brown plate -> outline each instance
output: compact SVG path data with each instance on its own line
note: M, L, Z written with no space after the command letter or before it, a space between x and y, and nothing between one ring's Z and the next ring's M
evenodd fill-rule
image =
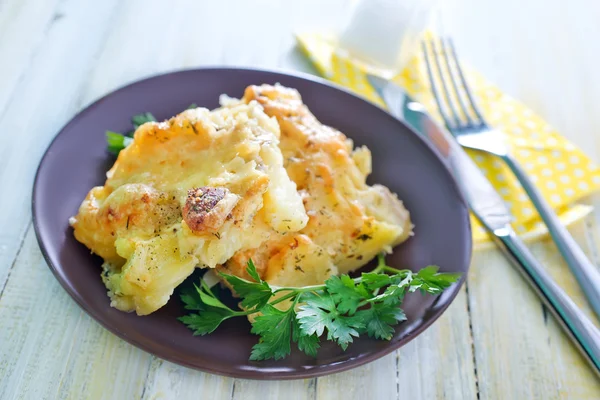
M379 358L407 343L433 323L454 299L467 273L471 254L471 235L468 210L450 173L432 148L407 126L376 106L318 78L258 70L225 68L180 71L141 80L107 95L80 112L60 131L44 155L35 178L32 210L38 242L53 273L65 289L81 307L102 325L126 341L157 356L179 364L213 373L235 377L261 379L284 379L312 377L349 369ZM197 338L176 318L184 314L178 296L173 296L167 306L148 316L141 317L112 309L100 276L101 261L75 240L68 222L91 187L104 184L106 172L114 160L106 151L104 130L125 131L129 129L131 116L149 110L160 120L175 115L193 103L210 108L217 107L220 93L240 97L248 84L277 83L298 89L309 108L321 121L342 131L355 141L355 145L367 145L373 153L373 173L368 181L382 183L398 194L410 211L415 225L415 236L396 249L387 261L394 267L417 269L430 264L440 265L443 272L464 272L463 279L436 298L413 293L407 297L403 307L409 319L398 326L392 341L377 341L366 337L355 340L345 352L331 343L324 343L315 360L297 351L284 360L253 362L247 360L257 337L251 334L248 322L240 318L227 321L215 333Z

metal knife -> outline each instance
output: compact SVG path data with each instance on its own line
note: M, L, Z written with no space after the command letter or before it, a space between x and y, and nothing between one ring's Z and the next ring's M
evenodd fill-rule
M398 86L391 82L373 75L368 75L368 80L384 102L393 116L407 123L417 132L426 138L434 147L451 170L472 212L490 234L498 246L510 261L524 276L538 294L597 374L600 376L600 331L559 286L553 280L542 265L533 255L516 234L510 224L512 217L504 202L487 179L450 133L432 120L422 105L414 101Z

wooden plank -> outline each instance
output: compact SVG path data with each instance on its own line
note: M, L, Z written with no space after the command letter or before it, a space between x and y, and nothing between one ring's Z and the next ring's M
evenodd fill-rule
M3 132L0 136L0 163L8 167L0 168L0 186L11 190L11 196L3 196L0 202L1 209L11 211L0 214L0 226L11 227L0 232L0 293L1 293L30 219L30 202L31 184L40 158L49 142L59 129L76 110L79 102L78 95L105 35L109 28L109 21L118 2L114 0L98 3L91 9L84 3L73 0L69 0L63 5L69 9L69 16L64 18L60 24L54 24L45 34L45 41L32 60L32 67L24 80L20 82L11 101L7 106L0 120ZM86 39L86 45L82 47L80 39L84 35ZM60 56L65 54L74 55L67 58ZM86 20L85 25L80 22Z
M462 400L477 398L477 392L473 350L466 290L464 287L446 312L431 327L400 350L397 366L398 374L399 399L453 399Z
M9 100L14 95L17 85L26 75L32 66L32 57L38 51L46 32L52 29L52 25L58 23L64 17L64 13L58 6L59 0L51 0L40 2L33 0L11 0L0 3L0 38L6 38L0 41L0 53L4 62L0 62L0 116L2 115Z
M17 260L10 280L0 301L0 313L3 327L0 331L0 398L57 398L90 396L94 398L101 398L108 386L118 388L118 393L126 398L138 398L143 390L142 378L146 375L148 354L137 349L114 336L94 322L76 305L51 274L38 248L33 229L29 228L22 252Z
M442 399L473 399L477 397L469 321L465 290L463 289L443 316L423 333L398 351L372 363L346 372L319 378L317 382L317 399L334 398L342 393L352 398L402 399L406 398L423 399L435 398Z
M210 399L221 400L230 400L234 389L233 384L235 379L200 372L165 361L152 356L152 361L145 381L142 399L144 400L201 398L209 395Z
M497 250L476 254L471 277L470 305L472 312L475 351L481 399L512 398L567 398L575 393L596 395L591 397L577 396L573 398L591 398L600 396L600 385L576 350L516 270L509 265ZM590 312L573 277L552 244L547 241L532 245L532 252L547 268L554 278L585 311ZM572 231L579 243L586 245L578 227Z
M320 400L337 399L342 393L344 398L355 399L394 399L398 397L397 393L396 378L396 354L392 353L376 361L354 369L340 373L317 378L316 394L316 398Z
M172 70L202 66L246 66L271 68L284 67L312 71L305 59L294 50L295 42L292 30L298 30L335 25L340 18L338 10L345 0L289 2L285 4L277 0L263 0L258 2L261 7L260 18L250 23L246 18L257 10L257 3L253 1L200 2L192 0L180 0L175 8L164 2L157 2L129 1L123 4L121 11L111 27L111 35L107 38L104 50L96 62L96 71L101 71L103 79L90 81L83 103L89 102L110 90L144 77ZM197 16L203 23L190 23L190 16ZM160 21L160 29L149 29L156 26L156 21ZM223 28L223 21L227 21L228 30ZM314 9L321 9L321 13L315 14ZM232 5L236 6L236 11L232 13ZM243 27L243 34L238 34Z
M39 47L39 43L43 37L43 33L48 27L56 10L57 1L49 1L38 4L34 1L27 1L13 0L2 3L0 9L0 38L19 38L19 45L15 45L15 40L0 40L0 53L7 62L0 62L0 117L6 112L6 104L11 97L19 80L28 69L33 55ZM15 229L0 231L0 296L2 291L4 280L13 261L23 241L25 232L25 225L23 224ZM0 170L8 171L8 157L0 157ZM0 145L5 146L5 141L14 140L11 134L6 133L0 136Z
M470 276L470 286L469 298L472 320L479 390L482 399L557 398L557 377L553 368L550 348L548 342L548 330L545 324L540 302L517 271L511 267L497 250L490 250L475 254Z
M277 400L281 399L290 400L314 400L317 379L312 379L285 381L263 381L236 379L234 389L232 393L232 399L237 400Z
M68 358L53 357L46 352L42 353L42 358L50 360L51 365L59 371L59 381L56 390L56 398L71 398L78 399L83 398L111 400L117 397L132 399L141 398L145 384L145 379L152 356L117 337L99 325L82 311L68 310L63 318L68 320L77 312L81 313L76 328L73 332L68 332L66 340L70 340L72 343ZM55 382L49 382L48 387L54 387Z
M550 356L558 378L556 384L561 398L578 398L582 399L600 398L600 381L577 351L567 336L563 334L559 325L550 315L547 323L550 334L548 338L551 350ZM548 270L555 280L561 285L574 301L594 322L596 326L600 326L599 322L587 302L575 278L564 261L558 255L552 243L547 240L532 246L532 250L538 259L548 266ZM594 242L587 241L588 234L593 236L592 232L595 228L593 216L585 221L577 224L570 229L576 239L585 250L591 259L595 259L593 248L588 247L591 243L597 248L600 242L594 237L589 238Z

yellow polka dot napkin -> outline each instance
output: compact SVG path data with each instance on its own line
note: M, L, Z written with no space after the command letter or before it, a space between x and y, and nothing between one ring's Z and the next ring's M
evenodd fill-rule
M465 72L488 122L505 133L515 156L524 167L545 197L556 210L562 222L568 224L575 222L591 212L591 207L576 202L600 188L600 170L586 155L558 133L541 118L521 103L505 94L475 71L467 68ZM298 35L297 40L300 47L323 76L382 106L381 100L366 79L366 72L377 74L377 70L337 50L335 40L326 36L312 33ZM534 240L547 234L546 227L541 222L534 207L518 182L507 167L495 157L479 152L468 150L469 154L508 204L515 219L514 228L526 240ZM394 80L414 99L422 103L438 122L442 121L431 93L423 60L417 55ZM488 235L476 220L472 219L475 244L482 245L490 242Z

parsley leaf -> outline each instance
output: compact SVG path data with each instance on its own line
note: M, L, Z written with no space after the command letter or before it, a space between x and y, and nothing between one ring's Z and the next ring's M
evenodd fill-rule
M270 287L266 282L258 283L249 282L235 276L229 275L222 275L225 280L231 285L235 293L242 298L241 304L243 308L248 309L254 308L259 309L265 306L273 295L273 293Z
M202 311L206 309L206 305L197 297L195 291L187 288L182 290L180 296L181 299L184 304L185 309L190 310Z
M387 286L391 283L391 279L389 275L378 273L369 272L367 273L363 273L361 277L361 283L367 288L371 290L381 288Z
M411 272L407 272L405 276L398 275L390 277L390 285L386 289L383 294L377 296L367 301L371 303L375 303L381 301L386 305L390 306L395 305L399 305L403 300L405 294L412 280L413 276Z
M133 131L128 132L124 135L110 130L105 132L107 144L107 150L111 153L116 155L120 154L118 153L125 148L133 142L133 138L132 137ZM132 123L134 130L144 123L151 121L156 121L155 117L151 113L148 112L133 116L132 118Z
M412 292L418 289L424 294L428 293L431 294L439 294L445 289L450 286L460 278L461 274L453 273L439 273L439 267L435 266L427 266L414 275L414 279L411 283L410 291Z
M194 335L205 335L211 333L225 320L234 316L233 314L222 309L214 308L204 309L201 314L191 314L178 318L192 330Z
M157 121L153 114L149 112L146 112L133 116L131 120L132 124L134 127L134 129L138 129L137 128L145 123L150 122L155 122Z
M352 337L358 337L359 335L358 330L364 329L364 325L358 318L346 317L338 317L335 321L335 323L328 327L328 332L327 339L335 341L343 350L346 350L349 344L353 342Z
M406 317L403 311L397 305L389 306L380 303L376 304L373 304L369 309L361 310L355 315L365 321L365 330L369 337L379 339L390 340L394 332L393 326L402 321L406 320Z
M294 318L292 322L292 339L298 346L299 350L303 351L306 354L313 357L317 357L317 352L320 347L319 338L316 334L308 335L303 334L302 332L297 318Z
M206 293L200 288L194 284L195 292L191 290L182 291L181 298L185 305L185 309L199 311L199 313L186 315L178 319L189 327L192 330L194 335L204 335L212 332L226 319L236 316L236 313L225 305L219 300L209 291L210 294ZM206 284L201 280L201 287L205 288Z
M251 332L260 336L259 343L254 345L251 353L250 360L255 361L274 358L275 360L284 358L291 353L290 339L291 341L291 324L295 316L294 310L292 306L286 311L281 311L270 305L267 305L261 309L262 315L258 316L253 323Z
M201 280L201 285L202 289L198 288L195 284L194 286L196 290L199 295L202 302L207 305L212 307L219 308L233 312L230 308L219 300L211 291L204 280Z
M115 132L110 131L106 131L105 134L107 143L107 147L108 151L116 155L118 155L120 151L129 145L133 140L132 138L123 135Z
M258 273L256 269L255 265L251 259L249 259L247 263L246 273L253 278L255 282L263 283L261 282L263 282Z
M305 335L309 336L316 333L318 336L322 335L326 327L328 340L332 340L345 350L349 344L353 341L352 337L359 337L358 329L364 328L364 324L359 318L355 318L343 315L336 307L334 300L330 294L324 294L322 297L313 293L308 293L301 297L305 304L299 307L300 311L297 314L301 331Z
M299 307L300 311L297 314L301 330L304 335L311 335L316 333L318 337L323 334L328 324L332 321L331 310L335 310L335 304L331 296L320 296L313 293L308 293L302 296L302 301L307 302L303 305Z
M265 306L273 295L273 291L267 282L263 281L256 270L255 266L251 260L248 260L247 273L257 282L250 282L233 275L221 273L220 275L229 283L236 294L242 298L241 306L245 309L250 309L255 308L258 310Z
M326 288L331 295L331 297L336 304L339 312L344 313L354 314L358 308L360 304L368 294L362 285L356 286L354 280L347 275L339 276L331 276L325 283Z

